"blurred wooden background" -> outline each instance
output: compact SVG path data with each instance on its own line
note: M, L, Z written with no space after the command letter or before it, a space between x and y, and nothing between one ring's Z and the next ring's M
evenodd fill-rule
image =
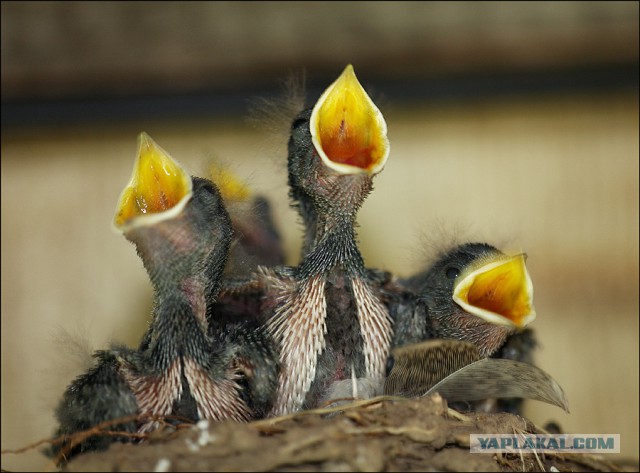
M34 3L2 2L2 449L17 448L53 433L52 411L67 383L83 369L72 342L60 334L63 328L95 350L115 340L134 345L144 330L151 305L151 288L133 246L109 229L117 198L128 179L136 150L136 136L143 129L195 174L203 174L209 159L219 159L271 200L292 264L297 261L301 229L287 201L284 134L273 139L246 123L248 98L277 94L277 81L302 68L307 70L308 104L351 62L387 119L392 153L359 217L359 239L367 264L407 275L419 268L445 239L482 239L511 251L526 251L537 296L538 364L555 377L567 391L572 414L532 401L526 413L537 424L556 419L565 430L577 433L621 433L623 458L638 458L638 8L637 2L471 3L252 3ZM9 470L44 469L47 461L36 452L2 456L2 467Z

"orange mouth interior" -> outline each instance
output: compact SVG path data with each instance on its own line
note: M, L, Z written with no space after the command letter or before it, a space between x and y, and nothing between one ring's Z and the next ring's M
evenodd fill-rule
M523 327L532 321L535 316L532 300L533 292L531 281L526 268L524 255L518 255L503 261L495 262L484 266L465 276L455 288L454 299L468 311L494 322L501 323L501 317L517 327Z
M175 207L188 196L190 196L192 183L190 177L180 165L174 160L145 133L141 133L139 137L138 155L130 181L121 194L114 220L114 224L118 229L134 218L151 214L159 214Z
M312 113L311 124L311 131L316 147L325 163L336 170L347 173L360 172L376 173L382 169L389 153L389 145L386 134L386 124L380 112L368 96L358 81L350 64L340 76L325 92L318 101Z

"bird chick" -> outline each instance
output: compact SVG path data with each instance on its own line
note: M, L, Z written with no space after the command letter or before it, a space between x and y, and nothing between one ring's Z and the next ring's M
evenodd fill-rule
M389 154L389 146L384 118L357 80L350 64L342 74L322 95L313 108L303 111L293 120L288 148L288 180L292 202L302 218L305 228L302 259L297 268L262 269L261 284L267 288L265 302L274 305L266 324L280 348L283 369L280 375L277 399L273 414L283 414L305 407L312 407L330 384L339 378L383 376L391 339L391 318L368 278L368 273L357 245L354 226L357 212L372 188L373 177L383 169Z
M119 346L96 353L97 364L68 387L56 412L60 425L58 434L67 436L109 420L134 415L138 418L119 427L126 432L146 433L156 428L158 416L178 415L192 420L205 419L217 420L230 419L242 421L262 414L271 407L278 367L277 358L270 343L257 326L238 324L222 326L217 324L208 301L213 300L218 293L232 235L231 222L217 189L210 181L188 175L180 165L143 133L140 137L138 155L130 182L121 194L113 226L135 245L154 288L154 309L150 325L137 350ZM64 447L67 455L81 451L106 447L115 438L94 436L74 447L71 436Z
M211 162L208 175L211 181L216 183L228 212L230 216L235 237L231 243L228 261L224 274L224 278L245 278L257 269L257 265L272 266L283 265L285 260L284 251L278 230L273 219L270 202L264 197L256 194L237 176L224 166Z
M467 243L455 247L442 255L426 270L404 281L393 281L385 286L386 302L394 321L395 330L392 346L397 347L416 345L429 339L445 339L469 342L475 346L481 358L490 357L532 364L532 352L536 345L534 334L527 326L535 319L536 315L533 305L533 287L525 265L526 255L507 256L493 246L483 243ZM520 412L522 405L522 397L507 399L502 395L497 399L488 399L463 408L475 410ZM477 396L466 400L478 400ZM502 389L505 396L508 390Z
M123 358L121 369L124 378L135 394L141 414L168 415L176 402L181 400L183 391L192 395L198 417L216 420L227 418L245 421L249 416L249 408L240 397L237 380L241 375L228 365L232 356L225 347L211 339L206 301L212 299L218 291L232 236L231 222L217 189L207 180L191 177L146 135L141 134L138 160L131 181L122 193L114 225L135 245L155 289L155 304L154 317L141 348L134 356Z
M392 309L395 319L394 346L416 343L429 339L454 339L468 341L476 345L481 357L489 357L503 346L508 337L521 331L535 319L536 315L533 303L533 286L525 264L526 254L509 256L490 245L482 243L467 243L456 247L444 255L426 270L404 281L402 285L415 295L413 305L406 298L402 310Z

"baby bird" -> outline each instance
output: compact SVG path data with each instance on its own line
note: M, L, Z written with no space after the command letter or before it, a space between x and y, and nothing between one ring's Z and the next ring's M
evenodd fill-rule
M393 348L417 344L432 339L456 340L471 343L477 351L480 358L490 357L532 363L532 352L536 345L534 334L527 326L535 319L536 313L533 304L533 286L525 265L526 255L507 256L493 246L483 243L467 243L454 248L442 256L426 270L404 281L398 281L385 287L386 301L394 321ZM519 413L523 400L514 398L475 404L474 409L489 409Z
M288 164L290 195L303 220L305 231L302 260L296 268L261 268L256 286L263 288L261 306L266 326L278 345L282 364L275 407L272 414L279 415L315 405L321 392L335 380L356 376L383 376L391 339L391 318L370 282L357 244L354 226L357 212L372 188L373 177L382 170L390 153L384 118L357 80L350 64L342 74L322 95L313 108L303 111L293 120L288 148Z
M493 246L482 243L468 243L456 247L444 255L426 270L402 282L416 298L405 298L403 307L391 309L395 319L394 346L416 343L429 339L456 339L470 342L477 346L481 357L491 356L504 345L508 337L521 331L535 319L536 313L533 304L533 286L525 264L526 255L520 254L513 256L506 255Z
M385 302L394 318L395 328L393 349L387 361L387 377L345 380L334 383L325 396L325 401L338 398L387 394L413 397L438 392L451 402L461 401L460 409L507 411L518 413L523 399L535 399L561 407L568 412L568 402L560 385L548 374L531 364L531 352L535 345L533 332L525 326L535 318L532 284L524 264L524 255L509 257L490 245L473 243L458 246L444 255L425 271L405 281L397 281L390 275L380 278Z
M284 265L285 259L284 251L278 230L272 216L271 205L265 197L256 194L237 176L224 166L211 162L208 175L211 181L216 183L230 217L235 237L231 243L228 261L224 274L225 279L232 278L245 278L257 269L257 265L272 266Z
M231 222L217 189L210 181L188 175L180 165L143 133L140 137L138 155L130 183L121 194L113 226L135 245L154 287L154 309L150 326L137 350L116 346L96 354L97 364L68 387L56 412L60 425L58 434L67 436L106 421L134 415L138 418L118 427L119 431L148 433L157 426L157 416L178 415L193 420L203 419L243 421L262 414L271 408L278 371L277 356L271 344L256 325L242 323L218 325L208 301L216 299L232 236ZM115 438L94 436L75 446L66 443L67 455L86 450L104 448Z

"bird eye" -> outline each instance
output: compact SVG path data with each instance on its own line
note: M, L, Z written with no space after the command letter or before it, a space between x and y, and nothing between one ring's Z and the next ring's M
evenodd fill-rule
M297 118L293 121L291 129L294 130L300 127L306 123L308 123L308 120L305 118Z
M460 273L460 271L458 268L454 267L448 267L446 271L446 277L449 279L453 279L457 278Z

